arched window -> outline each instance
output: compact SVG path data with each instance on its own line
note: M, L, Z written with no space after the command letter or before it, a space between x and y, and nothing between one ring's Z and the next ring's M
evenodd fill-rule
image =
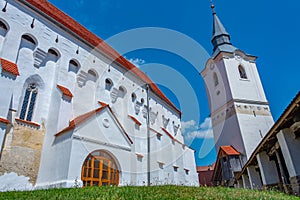
M240 78L245 79L247 79L247 75L245 70L243 66L241 65L239 65L238 70L239 70Z
M137 97L135 93L133 93L131 94L132 102L134 102L135 101Z
M53 56L58 57L60 55L53 49L49 49L48 52L50 54Z
M36 44L36 42L31 36L27 35L22 35L22 39L30 43L35 46Z
M79 63L77 63L79 62L73 59L69 61L69 67L68 71L73 71L71 72L77 73L80 67Z
M119 95L122 99L126 94L127 92L126 89L122 86L120 86L119 89Z
M1 34L4 38L5 37L8 30L8 28L6 24L4 22L0 21L0 36Z
M219 81L216 73L214 72L213 74L214 86L217 86L219 83Z
M59 58L60 57L60 53L56 50L52 48L51 47L48 51L48 59L54 61L52 62L57 62L57 61Z
M33 112L35 103L36 102L36 98L38 93L38 89L36 84L34 83L29 83L27 87L25 93L22 107L20 115L20 119L26 120L27 121L31 121L32 119Z
M87 158L86 158L82 167L82 173L81 178L83 182L83 186L99 186L114 185L118 185L119 183L119 172L116 161L107 153L103 151L98 150L89 154Z
M88 69L88 74L89 80L91 80L95 82L96 82L97 78L97 73L95 71L90 69L89 71Z
M107 78L106 80L105 78L105 89L110 91L113 86L113 84L112 80Z

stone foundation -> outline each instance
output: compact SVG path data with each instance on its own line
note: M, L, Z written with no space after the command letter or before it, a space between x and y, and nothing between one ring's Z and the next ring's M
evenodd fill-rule
M300 196L300 175L292 177L290 177L290 182L292 190L292 194L299 196Z
M27 127L21 125L15 124L14 125L10 132L7 134L0 162L0 175L3 175L5 173L14 172L18 174L18 175L22 175L30 178L30 183L35 184L37 178L40 162L43 141L44 141L45 130L43 127L39 130L34 129Z

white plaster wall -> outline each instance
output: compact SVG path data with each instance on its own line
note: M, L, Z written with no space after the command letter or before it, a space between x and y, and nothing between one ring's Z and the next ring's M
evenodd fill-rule
M2 149L3 145L2 147L3 143L4 145L3 141L5 137L6 131L6 129L7 125L2 123L0 123L0 155L1 157Z
M213 125L213 134L214 132L215 145L216 151L219 151L220 146L225 146L232 145L239 152L244 155L246 155L245 147L244 146L244 142L240 132L240 128L238 119L236 115L231 116L233 117L228 118L225 122L217 124L218 125Z
M211 58L207 63L206 66L205 70L201 73L206 85L206 90L208 98L211 111L211 113L214 112L222 106L232 99L232 96L228 80L227 75L226 69L223 60L214 62ZM219 84L216 87L214 82L213 75L215 72L217 75Z
M229 83L229 86L231 90L233 99L244 99L256 101L267 102L261 82L259 76L255 62L250 62L243 59L240 59L233 58L229 59L224 59L224 65L226 66L226 70ZM240 78L239 70L238 69L239 65L243 66L246 72L248 80L244 80Z
M275 162L270 160L266 152L262 152L256 155L260 171L262 178L263 185L267 185L279 183L278 171L277 173L277 171Z
M298 176L300 173L300 156L299 147L300 143L299 139L295 139L295 136L290 129L282 129L277 135L278 141L283 154L284 160L288 170L290 177Z
M243 141L245 148L247 159L249 159L255 149L262 139L267 133L274 123L273 118L271 115L267 116L257 115L256 116L249 114L237 114L237 116L241 133ZM261 135L260 133L261 130Z

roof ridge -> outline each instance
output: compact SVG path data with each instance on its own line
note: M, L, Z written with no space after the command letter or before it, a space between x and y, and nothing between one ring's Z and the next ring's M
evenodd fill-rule
M80 24L75 20L71 17L46 0L40 1L42 0L26 0L20 2L26 3L45 14L49 17L63 25L66 28L93 46L97 49L103 52L114 61L124 66L127 70L131 72L137 76L147 84L149 84L152 91L165 101L169 105L174 109L181 115L181 112L165 95L152 80L133 64L126 59L99 37Z

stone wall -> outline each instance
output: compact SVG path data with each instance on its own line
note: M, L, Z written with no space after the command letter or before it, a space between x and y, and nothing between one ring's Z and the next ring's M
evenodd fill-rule
M44 140L45 131L44 127L38 130L20 125L14 123L14 125L10 132L7 134L5 143L0 162L0 175L3 175L5 173L14 172L19 175L23 175L30 178L31 183L35 184L37 178L40 162L41 153L42 149L42 145Z

